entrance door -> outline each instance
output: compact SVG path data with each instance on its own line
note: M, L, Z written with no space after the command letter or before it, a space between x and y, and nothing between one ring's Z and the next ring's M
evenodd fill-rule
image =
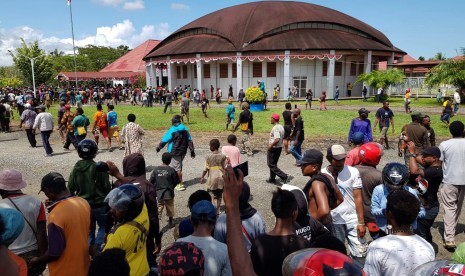
M303 77L293 77L293 85L297 87L297 97L300 98L305 97L306 95L307 77L305 76L301 76ZM292 88L291 89L292 91Z

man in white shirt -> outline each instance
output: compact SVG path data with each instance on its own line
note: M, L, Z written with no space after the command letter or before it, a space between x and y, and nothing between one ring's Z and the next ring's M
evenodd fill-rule
M420 210L420 202L415 196L408 191L401 189L393 192L388 196L387 201L386 214L389 224L392 225L392 234L375 240L369 245L364 270L370 276L384 275L388 276L393 275L412 275L411 271L420 265L435 260L435 253L433 247L425 240L413 232L412 224L415 220Z
M464 124L460 121L454 121L449 126L450 133L452 134L452 138L441 143L439 147L441 154L440 160L442 161L443 175L443 183L440 194L443 203L444 213L444 247L449 250L453 250L456 248L455 237L456 226L461 212L465 194L465 170L463 170L463 165L465 158L465 149Z
M51 157L53 152L53 150L50 145L49 140L49 139L54 127L53 117L50 113L46 112L45 111L45 106L39 106L37 109L39 113L36 117L34 123L33 127L33 131L35 134L35 130L38 129L40 130L44 148L46 153L45 156L47 157Z
M368 244L365 238L366 229L363 211L362 188L362 183L359 171L355 168L344 164L346 156L346 150L340 145L332 145L327 150L327 159L330 165L323 169L321 173L332 176L344 198L343 202L337 207L330 212L333 219L334 235L342 242L348 241L351 257L362 261L366 254Z
M293 178L294 176L288 175L279 169L277 165L282 151L283 144L284 130L283 126L279 124L280 115L275 113L271 117L271 123L273 127L270 133L270 137L269 142L267 154L267 164L269 168L270 172L269 179L266 180L267 183L276 183L276 176L282 179L283 183L289 183Z
M193 225L194 231L192 235L177 240L177 242L190 242L199 248L200 248L205 258L204 271L204 276L227 276L232 275L228 252L227 245L216 240L211 235L211 234L215 226L216 220L216 212L215 208L211 202L206 200L201 200L193 205L191 212L191 220Z
M457 114L460 106L461 98L458 88L454 94L453 98L454 108L454 115L458 115Z

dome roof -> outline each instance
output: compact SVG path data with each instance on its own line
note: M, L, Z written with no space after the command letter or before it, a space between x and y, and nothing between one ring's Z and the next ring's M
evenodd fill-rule
M237 52L283 50L372 50L402 52L395 48L386 36L381 32L361 21L338 11L314 4L290 1L263 1L243 4L222 9L199 18L179 29L164 40L149 53L146 58L170 55L181 55L198 53L223 52Z

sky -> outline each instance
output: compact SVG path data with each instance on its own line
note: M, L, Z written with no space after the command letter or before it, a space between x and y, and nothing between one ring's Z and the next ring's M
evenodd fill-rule
M75 41L76 46L94 45L116 47L120 45L127 45L131 48L136 47L148 39L162 40L181 27L198 18L220 9L248 2L240 0L162 0L72 0L72 10ZM415 58L422 56L426 58L432 57L438 52L442 52L447 57L455 57L460 48L465 47L465 21L463 15L465 8L465 1L460 0L314 0L312 1L303 1L331 8L354 17L383 32L393 44ZM70 10L66 0L0 0L0 66L12 65L12 59L8 52L20 47L22 38L28 43L38 40L39 46L47 52L57 49L66 53L72 53L72 40Z

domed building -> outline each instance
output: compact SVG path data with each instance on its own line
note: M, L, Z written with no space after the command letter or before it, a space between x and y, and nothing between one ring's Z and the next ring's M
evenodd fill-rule
M302 2L274 1L264 1L242 4L222 9L199 18L176 31L162 41L144 58L146 65L147 85L152 86L163 83L171 89L177 86L190 84L194 88L204 89L210 97L210 86L222 89L224 98L227 94L228 88L232 84L235 98L239 89L257 85L257 81L264 81L267 94L270 99L277 84L281 87L279 98L286 98L294 85L300 97L304 97L307 90L311 88L315 97L319 97L322 91L327 91L327 97L332 99L337 85L340 90L340 97L346 97L348 83L353 84L359 74L375 70L379 61L387 61L389 65L407 53L394 46L384 34L363 22L338 11L321 6ZM361 96L362 84L353 85L352 96Z

